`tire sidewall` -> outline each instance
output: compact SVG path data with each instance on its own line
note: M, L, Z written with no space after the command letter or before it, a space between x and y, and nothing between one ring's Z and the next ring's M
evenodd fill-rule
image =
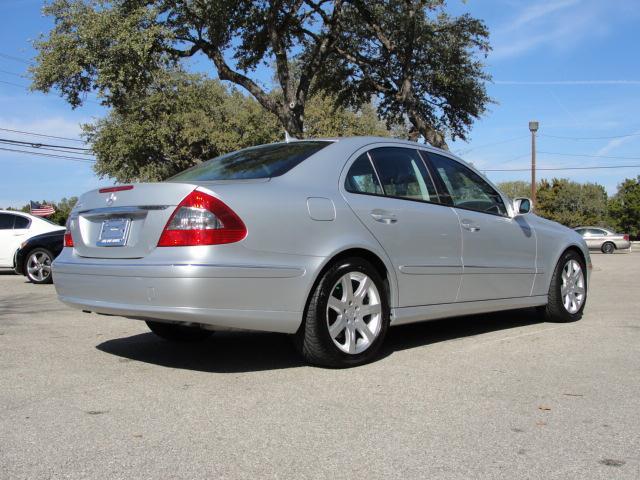
M41 252L45 254L49 257L51 263L53 263L54 258L51 252L44 248L39 247L32 250L28 253L24 262L24 271L25 275L30 282L37 285L44 284L52 283L52 271L50 271L49 276L42 280L38 280L31 277L28 270L29 262L32 256L37 253Z
M389 315L388 284L381 277L375 268L366 260L357 258L351 258L338 262L325 273L317 287L320 291L313 318L316 323L315 329L324 348L334 359L336 364L345 366L360 365L373 359L383 343L389 326ZM334 286L343 275L354 271L366 274L374 283L380 295L382 322L380 333L376 339L368 349L358 354L348 354L339 349L334 343L329 333L327 322L327 306L328 300Z

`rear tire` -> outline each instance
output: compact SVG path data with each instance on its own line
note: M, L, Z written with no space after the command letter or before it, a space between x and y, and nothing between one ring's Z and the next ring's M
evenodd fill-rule
M44 248L36 248L29 252L24 264L24 274L31 283L38 284L48 284L52 283L52 276L51 265L54 257L50 251Z
M368 363L376 357L387 333L389 320L388 286L376 269L367 261L361 258L354 257L341 260L332 265L322 276L311 293L307 306L303 323L294 338L294 343L305 360L314 365L336 368L352 367Z
M577 321L582 317L587 298L586 267L582 258L575 250L567 250L562 255L556 266L550 285L547 305L538 307L538 311L546 321L561 323ZM579 265L579 271L575 268Z
M146 321L146 324L153 333L165 340L173 342L184 343L202 341L210 337L213 333L213 331L190 326L153 321Z
M614 244L611 242L606 242L602 245L601 249L602 253L607 254L612 254L614 253L616 248Z

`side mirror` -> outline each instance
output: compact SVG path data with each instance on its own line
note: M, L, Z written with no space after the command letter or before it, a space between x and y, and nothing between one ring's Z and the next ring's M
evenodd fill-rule
M532 208L532 203L530 199L526 198L517 198L513 200L513 207L516 215L521 215L526 214L531 212Z

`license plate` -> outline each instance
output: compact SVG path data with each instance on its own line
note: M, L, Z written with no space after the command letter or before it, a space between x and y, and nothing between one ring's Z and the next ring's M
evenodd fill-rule
M130 219L126 218L115 218L113 219L108 219L103 221L99 237L97 242L97 246L112 247L124 246L126 244L128 233L129 233Z

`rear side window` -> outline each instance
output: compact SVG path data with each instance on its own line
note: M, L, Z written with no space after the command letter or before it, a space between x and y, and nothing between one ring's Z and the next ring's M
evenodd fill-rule
M0 230L4 230L13 229L14 220L15 216L10 214L0 213Z
M350 192L355 193L362 193L378 195L382 195L383 192L368 155L365 153L358 158L352 165L349 170L345 183L345 189Z
M186 181L197 180L202 181L219 180L258 179L276 177L282 175L290 170L318 151L331 144L331 142L321 141L301 141L303 142L280 143L249 148L227 154L204 162L174 176L168 180L173 181Z
M30 223L29 219L25 217L20 216L16 216L14 225L14 229L26 229L29 227Z
M507 212L501 196L485 181L477 174L460 163L447 157L429 152L428 155L434 168L449 192L454 206L460 208L498 215L506 216Z
M381 182L384 194L388 196L433 202L439 201L435 188L422 160L417 151L407 148L387 147L370 150L370 155Z

